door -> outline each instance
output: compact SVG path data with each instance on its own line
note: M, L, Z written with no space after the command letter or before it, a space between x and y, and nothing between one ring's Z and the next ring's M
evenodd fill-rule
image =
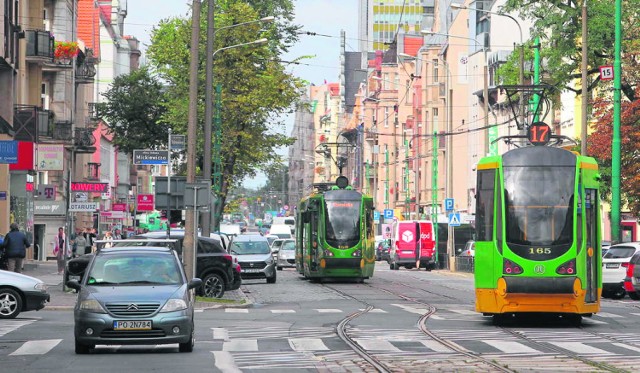
M34 224L33 251L33 259L41 261L46 259L45 257L43 241L45 236L45 231L46 225L42 224Z
M595 303L597 299L598 276L597 272L601 268L598 266L599 254L598 225L599 226L598 216L597 189L585 188L585 198L584 203L585 207L586 229L586 243L587 251L585 256L586 260L586 276L587 286L585 298L585 303Z

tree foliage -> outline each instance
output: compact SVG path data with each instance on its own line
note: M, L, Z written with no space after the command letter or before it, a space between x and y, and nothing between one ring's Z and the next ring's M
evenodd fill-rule
M214 85L220 84L222 88L221 101L221 158L223 177L219 208L223 206L227 191L237 185L247 176L254 176L257 170L262 169L280 158L273 149L291 144L293 140L282 134L284 127L283 114L289 112L300 96L302 82L285 71L278 59L296 40L297 27L292 24L292 0L254 0L245 2L236 0L217 0L216 4L215 27L220 30L215 34ZM177 17L162 21L152 32L151 45L148 49L149 61L167 84L167 110L164 118L176 132L186 134L188 119L188 104L191 19ZM197 154L203 154L204 97L205 93L206 6L203 6L199 60L199 84ZM227 26L256 20L268 16L276 16L276 23L253 23L237 27L219 29ZM217 51L221 48L254 41L263 37L269 40L268 45L251 45ZM198 166L202 168L203 160L199 155ZM214 126L213 137L216 133Z
M162 121L166 111L164 105L164 96L162 84L153 76L147 68L142 68L125 75L121 75L115 78L111 86L103 95L106 101L97 105L98 116L104 119L109 133L113 135L113 142L122 153L131 154L136 149L154 149L167 142L168 135L167 128Z
M538 36L542 39L540 53L543 60L543 74L546 78L547 82L561 89L568 89L580 94L580 87L575 87L572 80L581 78L581 36L581 10L582 0L508 0L501 11L518 13L521 18L534 20L531 31L532 39ZM605 65L612 65L614 60L615 22L613 1L609 0L588 0L588 72L590 79L589 91L600 84L599 67ZM639 30L640 12L640 0L628 0L624 2L622 20L624 33L629 36L623 39L623 65L630 67L623 69L622 90L628 99L634 100L636 93L635 87L640 76L638 39L633 36ZM513 53L511 59L517 61L517 53Z
M621 177L620 183L621 187L621 200L628 205L630 211L636 216L640 216L640 159L638 145L640 141L640 100L634 101L623 101L621 107L621 157L620 161ZM598 159L603 183L602 193L605 198L610 199L611 191L611 176L612 152L611 148L613 128L613 114L610 108L613 102L606 98L597 98L594 104L594 118L593 131L588 137L588 154ZM636 95L640 94L640 88L637 88Z

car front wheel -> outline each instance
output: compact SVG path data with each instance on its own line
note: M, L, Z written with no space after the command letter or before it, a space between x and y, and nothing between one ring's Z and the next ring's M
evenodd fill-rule
M225 286L224 281L220 275L214 273L210 273L204 277L202 288L203 296L211 298L222 298L224 294L225 290Z
M22 299L19 293L12 289L8 288L0 288L0 319L12 319L18 316L22 309Z
M271 284L276 283L277 276L276 273L278 273L274 271L274 273L272 277L267 277L267 279L266 279L268 284Z
M637 292L627 292L627 293L632 300L640 300L640 294Z
M180 343L179 346L179 352L184 353L188 353L193 352L195 341L194 333L193 329L192 329L190 341L184 343Z

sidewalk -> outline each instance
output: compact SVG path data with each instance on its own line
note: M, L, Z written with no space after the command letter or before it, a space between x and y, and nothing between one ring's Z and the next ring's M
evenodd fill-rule
M23 274L40 279L47 285L49 293L51 297L50 301L43 310L72 310L76 302L76 293L72 291L63 291L63 275L57 274L57 263L54 261L45 261L47 262L29 260L25 261ZM223 300L232 301L228 303L200 302L195 303L196 309L234 308L243 307L248 307L253 303L241 289L225 292Z

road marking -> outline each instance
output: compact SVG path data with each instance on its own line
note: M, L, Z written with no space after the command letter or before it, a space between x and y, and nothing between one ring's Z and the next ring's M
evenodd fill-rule
M223 351L234 352L246 351L257 352L258 350L258 345L256 339L233 339L235 340L228 341L223 343Z
M320 313L341 313L344 311L337 309L315 309Z
M624 348L630 350L638 352L640 352L640 348L638 347L637 347L622 343L613 343L613 345Z
M28 325L34 322L36 320L3 320L0 324L0 337L1 337L23 326Z
M204 309L196 309L195 308L194 313L203 313L204 311Z
M402 351L396 347L390 342L385 340L369 339L355 339L356 342L364 349L368 351L374 351L397 352Z
M381 309L375 308L371 310L370 309L369 313L389 313L386 311ZM359 311L363 311L366 309L359 309Z
M213 339L216 340L221 340L228 341L229 339L228 331L224 328L211 328L213 332Z
M588 322L586 323L599 324L608 324L607 322L593 319L594 318L583 318L583 324L586 320Z
M503 352L508 353L537 353L541 352L530 347L518 342L510 341L487 340L483 342Z
M640 316L640 313L630 313L631 315Z
M616 314L605 312L599 312L595 315L598 316L606 318L621 318L624 317Z
M241 373L241 371L235 363L233 356L229 352L221 351L212 351L215 361L215 365L221 372L226 373Z
M549 342L549 343L566 350L571 351L576 353L589 354L613 354L607 351L590 346L583 343L577 342Z
M447 347L436 341L432 340L420 340L422 341L418 341L426 347L435 352L448 353L452 352L453 350Z
M238 308L226 308L225 311L227 313L248 313L248 309Z
M401 304L392 304L390 305L398 307L408 312L417 314L422 315L426 314L429 310L424 308L416 308L409 306L408 306Z
M281 310L271 310L271 313L278 314L292 313L296 313L296 311L294 310L287 309L283 309Z
M480 314L474 311L459 309L449 309L449 311L460 314L467 315L478 315Z
M327 351L331 350L323 343L322 339L316 338L289 338L289 344L294 351L304 352L309 351Z
M52 349L60 343L63 339L54 339L50 340L43 340L29 341L25 342L22 346L15 351L10 354L11 356L28 355L40 355L48 353Z

